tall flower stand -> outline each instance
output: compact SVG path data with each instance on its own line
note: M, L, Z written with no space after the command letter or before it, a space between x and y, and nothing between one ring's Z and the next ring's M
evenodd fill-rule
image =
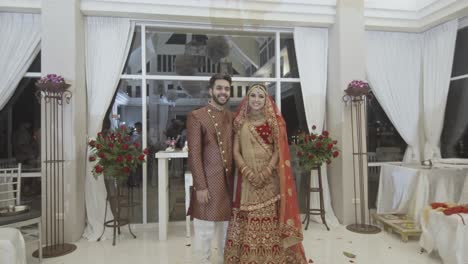
M364 174L367 169L367 154L366 147L367 119L366 108L368 91L364 92L354 89L348 87L347 94L343 97L343 101L351 105L351 123L352 139L353 161L354 198L354 202L358 200L358 194L359 192L360 214L360 218L358 222L358 209L356 203L354 203L355 213L355 223L346 226L347 229L353 232L364 234L373 234L378 233L382 230L378 227L366 223L366 204L367 204L365 196L366 192L364 182L366 178Z
M97 241L100 241L104 233L106 227L111 227L113 230L113 246L115 246L116 240L116 233L121 234L121 227L127 225L130 233L136 239L136 235L132 232L130 222L128 215L129 208L134 206L126 195L123 194L121 186L120 187L121 183L117 181L115 177L109 177L105 176L105 185L107 193L106 202L105 212L104 217L104 226L103 231L101 235ZM113 219L107 221L107 208L108 204L109 204L114 217ZM127 216L123 216L122 210L127 207Z
M65 202L65 161L64 150L65 146L64 141L64 106L70 102L72 94L68 89L70 85L65 83L62 77L54 74L50 74L36 82L37 90L35 95L40 102L44 113L41 119L42 134L41 137L43 141L42 146L42 184L41 188L42 192L42 229L44 226L45 231L43 236L46 246L42 248L42 257L47 258L63 256L72 252L77 248L75 244L65 243L65 221L66 217ZM39 257L39 250L35 250L32 255L37 258Z
M310 177L306 177L306 185L308 189L306 196L306 215L304 221L303 219L303 224L306 224L305 229L307 231L310 220L310 215L320 215L322 222L325 226L328 231L330 230L326 222L325 218L325 214L323 192L322 178L321 171L321 164L317 164L312 168ZM319 208L310 208L311 204L310 201L311 193L318 193L320 201L319 204ZM311 187L311 178L314 177L314 170L318 171L317 172L318 178L318 187Z

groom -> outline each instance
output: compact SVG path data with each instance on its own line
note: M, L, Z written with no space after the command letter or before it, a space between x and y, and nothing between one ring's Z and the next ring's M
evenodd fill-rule
M233 113L224 108L230 98L231 77L227 75L216 74L209 80L209 91L211 98L208 105L199 109L190 112L187 118L187 137L189 150L188 157L189 164L193 179L193 184L195 195L192 195L191 203L188 214L192 215L194 219L194 252L197 263L210 263L211 249L211 242L217 233L218 247L218 262L223 263L224 244L225 240L227 225L231 215L231 207L233 188L233 160L232 156L233 134L232 124L233 120Z

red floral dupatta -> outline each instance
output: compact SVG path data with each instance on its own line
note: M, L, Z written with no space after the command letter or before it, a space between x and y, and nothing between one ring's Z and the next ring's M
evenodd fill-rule
M279 161L276 169L278 174L280 187L279 224L279 230L283 243L284 248L292 251L306 264L306 260L303 246L301 242L303 239L302 228L297 200L297 195L294 180L292 173L289 148L286 130L286 124L280 112L274 102L271 96L267 96L264 109L264 113L268 124L272 132L274 140L274 144L279 147ZM248 102L249 92L242 101L237 111L234 123L234 127L238 133L241 129L244 122L247 118L248 112ZM235 199L233 207L238 209L240 205L240 189L242 185L242 176L239 172L237 179ZM266 91L265 87L259 83L251 87L250 91L257 86Z

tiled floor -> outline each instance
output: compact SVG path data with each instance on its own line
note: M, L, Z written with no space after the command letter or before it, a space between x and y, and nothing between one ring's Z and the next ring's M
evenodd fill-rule
M327 231L322 225L314 223L309 226L309 230L304 232L305 238L304 245L306 252L307 258L318 264L343 264L347 263L370 264L425 264L442 263L438 256L430 256L426 253L421 253L417 240L412 240L407 243L402 242L398 236L383 232L373 235L366 235L349 232L344 226L335 227L331 231ZM131 238L126 228L123 229L123 233L117 242L116 246L112 246L112 241L108 240L100 242L88 242L83 239L76 243L78 247L76 251L63 257L48 259L44 259L43 263L48 264L64 263L69 264L83 264L106 263L118 264L122 263L140 264L149 263L153 264L158 263L163 264L167 263L174 264L191 263L191 254L190 239L185 238L185 230L183 222L170 223L169 234L169 240L164 242L158 241L156 230L140 228L136 230L137 239ZM351 259L343 254L344 251L355 254L357 258ZM28 263L39 263L36 259L28 256ZM29 253L33 250L28 248Z

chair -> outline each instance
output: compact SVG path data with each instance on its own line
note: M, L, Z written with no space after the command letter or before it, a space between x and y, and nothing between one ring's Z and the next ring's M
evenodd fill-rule
M8 227L17 228L22 231L24 237L31 237L35 238L31 242L38 241L38 250L39 262L42 262L42 244L41 221L41 210L31 209L26 213L9 216L0 216L0 227ZM0 168L0 207L21 205L21 162L17 167L11 168ZM21 230L21 228L36 225L37 225L37 231L26 230Z

